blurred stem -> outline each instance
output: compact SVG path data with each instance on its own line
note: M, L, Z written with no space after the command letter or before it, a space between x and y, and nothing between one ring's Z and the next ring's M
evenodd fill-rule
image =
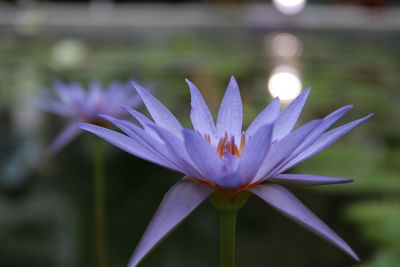
M213 205L219 213L220 223L220 267L235 267L235 252L236 224L237 213L240 208L246 203L248 198L250 194L247 192L242 192L238 194L232 195L232 193L228 191L217 191L211 195L210 199Z
M94 147L93 163L94 169L94 213L95 235L95 267L106 267L106 244L105 221L105 174L104 170L105 164L105 151L104 141L101 139L96 137Z

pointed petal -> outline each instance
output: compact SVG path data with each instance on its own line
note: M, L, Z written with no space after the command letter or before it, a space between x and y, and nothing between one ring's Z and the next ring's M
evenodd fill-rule
M34 100L30 103L35 107L47 112L55 114L60 116L67 117L67 118L72 116L71 111L62 103L58 101L50 99L45 99L47 100Z
M191 175L194 173L188 171L183 164L179 164L179 155L175 153L170 153L166 144L164 144L165 141L160 142L156 139L146 133L144 130L128 121L120 120L114 118L106 115L101 115L99 116L107 120L125 133L150 153L159 160L157 161L167 166L184 174ZM154 125L155 128L160 126ZM159 141L161 139L158 137Z
M244 183L248 182L252 180L259 169L267 154L269 150L271 144L271 140L273 128L272 124L260 127L254 135L250 138L243 151L238 168L238 172L242 174L245 179Z
M135 267L163 238L181 222L209 196L214 190L214 189L205 185L187 180L182 180L173 186L164 197L159 208L148 226L143 236L135 250L128 267Z
M80 130L77 125L76 122L71 122L66 126L51 144L49 145L48 150L50 154L54 154L61 150L61 149L75 138L80 132Z
M253 187L250 191L259 197L283 214L316 234L336 246L344 251L356 260L359 261L358 257L350 247L334 232L322 221L290 192L281 186L272 184L268 184L264 185L260 185Z
M248 136L252 136L260 127L266 125L266 124L270 124L276 120L279 114L280 107L280 103L279 98L274 98L268 106L255 118L246 131L246 135Z
M340 108L327 116L323 119L319 126L314 129L307 137L304 141L292 154L292 155L279 165L281 165L275 170L275 174L281 173L287 170L285 167L287 164L289 162L296 157L311 145L329 128L338 120L348 111L353 107L352 105L348 105Z
M145 116L139 112L127 106L122 106L133 118L137 120L146 132L156 139L160 141L160 139L158 135L151 126L150 128L149 125L151 125L155 126L156 124Z
M190 116L194 129L198 131L203 134L208 134L214 137L215 135L215 126L213 118L209 109L201 94L195 85L190 81L187 78L186 81L189 86L191 94L191 112Z
M305 141L297 150L300 151L304 150L306 148L311 144L337 121L348 111L354 106L352 105L348 105L343 107L342 107L335 111L330 114L324 118L319 126L309 135Z
M67 104L71 104L72 100L71 99L71 93L69 93L70 87L70 85L65 83L58 80L57 80L53 82L53 84L54 90L58 97L63 102Z
M96 135L117 147L131 154L154 163L176 171L181 172L181 170L172 163L166 160L159 155L161 154L155 154L154 149L147 147L144 143L122 134L115 131L110 130L106 128L90 124L84 123L78 123L80 128Z
M216 178L221 176L220 166L221 162L216 152L209 143L197 133L190 130L184 129L183 132L184 139L187 152L190 156L193 162L197 167L198 170L202 173L203 177L207 179L212 181Z
M151 126L155 132L157 132L165 144L167 150L169 151L170 155L173 155L175 159L174 162L183 170L186 175L200 179L203 179L202 175L191 160L186 150L185 146L184 141L180 139L175 135L169 131L155 125Z
M226 133L234 135L237 140L239 139L241 134L243 114L242 109L242 102L238 85L236 81L233 76L232 76L221 104L218 116L216 128L217 130L217 135L220 137L224 136Z
M346 183L353 182L353 179L349 179L330 177L321 176L304 174L280 174L270 178L268 181L290 185L298 185L302 186L302 185L306 186L321 185L329 184Z
M153 96L145 89L138 84L134 82L132 83L148 110L155 122L162 127L170 130L176 133L180 133L182 128L181 124L178 121L172 113L159 101Z
M272 140L279 140L291 132L295 125L298 119L310 92L310 88L307 88L304 92L300 94L297 98L293 100L279 116L275 123L274 131Z
M344 135L354 128L374 115L375 114L370 114L365 117L346 124L333 129L323 134L310 146L294 158L287 163L281 170L284 171L312 156L323 150Z
M275 144L273 144L269 152L257 174L255 178L252 182L260 182L260 181L268 178L279 165L287 159L302 143L306 138L321 122L321 120L314 120L300 127L286 136Z

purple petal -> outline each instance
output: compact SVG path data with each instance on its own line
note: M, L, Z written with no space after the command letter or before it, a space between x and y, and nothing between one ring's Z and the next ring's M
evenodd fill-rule
M329 128L338 120L349 110L353 107L352 105L348 105L340 108L327 116L323 119L319 126L314 129L307 137L304 141L292 154L292 155L279 165L281 165L275 170L275 174L281 173L287 170L285 167L287 163L291 161L292 159L296 157L306 149L312 144Z
M96 135L117 147L131 154L154 163L176 171L181 172L181 171L177 166L161 157L159 153L157 154L155 153L153 148L150 148L143 143L136 140L120 133L98 126L90 124L84 123L79 123L80 128ZM159 151L162 151L161 147Z
M179 156L175 153L170 153L167 146L164 143L164 141L160 142L149 135L142 129L128 121L120 120L114 118L106 115L99 115L113 124L129 136L140 145L155 157L159 160L157 161L167 166L184 174L192 175L192 172L188 172L187 168L179 163Z
M71 99L71 93L69 92L70 88L70 85L67 84L57 80L55 81L54 82L54 88L55 92L60 99L65 103L67 104L71 104L72 100Z
M208 134L214 137L216 132L214 121L210 111L208 107L201 94L195 85L190 81L187 78L186 81L189 86L191 94L191 107L192 107L190 116L194 129L198 131L203 134Z
M252 180L257 172L260 166L264 160L268 152L270 147L273 127L272 125L266 125L259 128L255 133L249 140L244 148L238 168L238 172L242 174L245 179L245 183Z
M289 185L302 185L309 186L318 185L331 184L344 183L348 183L353 181L353 179L349 179L330 177L321 176L304 174L279 174L268 179L268 181L272 182L283 183Z
M133 118L137 120L146 132L156 139L160 141L161 140L158 135L154 130L155 129L149 126L151 125L155 126L156 124L145 116L139 112L127 106L122 106Z
M280 103L279 98L274 98L268 106L255 118L246 131L246 135L248 136L252 136L260 127L266 125L266 124L270 124L276 120L279 114L280 107Z
M235 172L230 172L227 174L220 177L218 177L218 179L214 181L213 182L218 185L225 189L231 190L239 188L240 186L244 184L243 180L243 176L239 173L234 171Z
M184 129L183 134L185 142L185 146L188 154L203 176L205 178L212 181L217 178L221 176L221 161L216 152L214 148L202 137L197 133L190 130Z
M307 88L306 90L290 103L286 109L282 112L278 118L275 123L273 136L272 140L279 140L290 133L294 127L299 117L305 103L310 92L310 88Z
M44 111L68 118L72 115L70 110L66 108L66 106L58 101L54 100L47 98L49 99L43 100L34 100L30 103L34 106Z
M323 150L344 135L354 128L374 115L375 114L370 114L365 117L346 124L338 127L323 134L310 146L305 150L298 155L287 163L281 170L284 171L299 163L312 156Z
M181 124L178 121L172 113L160 102L145 89L135 82L131 82L136 89L139 95L146 106L149 112L154 120L158 125L162 127L170 130L176 133L180 133L182 128Z
M166 149L169 151L170 155L174 157L174 162L183 170L186 175L200 179L204 179L203 178L199 171L196 167L191 160L189 155L187 154L184 142L175 135L169 131L155 125L156 126L152 126L154 131L156 131L162 139L165 144Z
M81 102L85 97L85 90L77 83L64 83L59 81L55 81L54 84L54 88L56 93L63 102L69 105L73 105L77 103L77 102Z
M99 81L94 81L96 80L89 82L89 88L87 92L87 101L93 104L99 101L102 97L103 92L102 91L102 87ZM103 93L106 94L107 94L107 92Z
M135 267L163 238L181 222L209 196L214 190L214 189L205 185L187 180L182 180L173 186L167 193L161 203L156 213L147 228L143 236L135 250L128 267Z
M321 120L314 120L300 127L286 136L275 144L273 144L269 152L257 174L253 182L259 182L264 179L268 178L270 174L272 174L275 168L276 168L289 157L295 151L297 147L301 145L307 137L321 122Z
M281 186L272 184L268 184L264 185L260 185L253 187L250 191L259 197L283 214L301 225L305 227L324 239L333 244L344 251L356 260L359 261L358 257L350 247L334 232L322 221L315 215L301 202L290 192Z
M76 122L71 122L66 126L50 145L49 144L48 150L50 154L54 154L61 150L62 148L70 142L80 133L80 129L78 127Z
M243 112L242 111L242 103L240 93L237 82L233 76L232 76L221 104L218 116L216 127L218 136L221 137L227 133L235 136L236 140L239 140L241 135L242 123Z
M328 129L337 121L348 111L354 106L352 105L349 105L342 107L335 111L330 114L324 118L319 126L309 135L305 141L298 149L300 151L306 148L311 144L323 133Z

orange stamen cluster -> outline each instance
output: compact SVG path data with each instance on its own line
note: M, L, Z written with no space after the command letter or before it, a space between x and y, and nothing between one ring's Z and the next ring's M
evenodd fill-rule
M227 133L225 133L225 137L221 138L217 146L217 152L220 157L224 156L226 152L228 152L232 155L236 156L240 156L244 148L246 139L244 135L241 136L241 140L239 148L238 147L235 142L235 140L233 136L229 138Z

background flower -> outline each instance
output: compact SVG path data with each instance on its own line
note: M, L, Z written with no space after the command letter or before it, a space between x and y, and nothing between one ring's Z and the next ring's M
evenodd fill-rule
M42 97L34 101L35 105L45 111L67 118L69 121L67 125L49 146L50 153L55 153L61 149L79 134L80 130L75 123L80 122L85 122L102 125L108 122L98 115L102 114L106 114L117 118L121 118L125 116L120 107L122 105L126 105L131 107L135 107L141 102L137 95L133 94L133 90L130 85L117 82L110 83L107 87L103 88L99 82L95 81L90 82L87 91L80 84L75 82L67 83L56 81L53 86L54 90L44 92Z

